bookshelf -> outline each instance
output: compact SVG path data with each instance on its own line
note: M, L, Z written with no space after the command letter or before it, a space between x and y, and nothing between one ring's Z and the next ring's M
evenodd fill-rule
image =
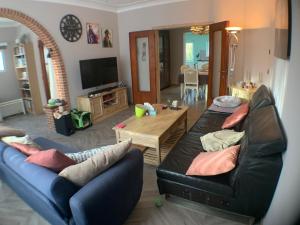
M32 43L27 43L25 44L20 44L16 45L13 49L14 67L15 67L16 75L19 85L19 90L25 106L26 112L35 114L39 114L43 113L43 109L41 99L35 64L34 52Z

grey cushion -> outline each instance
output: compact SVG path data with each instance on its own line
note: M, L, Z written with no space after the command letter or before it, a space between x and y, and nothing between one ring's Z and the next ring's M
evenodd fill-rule
M253 96L250 102L250 112L255 110L266 106L273 105L273 99L268 89L265 85L261 85L253 95Z

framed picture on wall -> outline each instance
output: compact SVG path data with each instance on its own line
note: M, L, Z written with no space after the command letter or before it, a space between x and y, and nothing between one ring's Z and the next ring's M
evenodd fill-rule
M107 28L103 28L101 34L102 32L102 47L105 48L111 48L113 47L112 34L112 30Z
M99 25L95 23L87 23L86 27L87 31L87 40L88 44L99 44L100 37L99 34Z

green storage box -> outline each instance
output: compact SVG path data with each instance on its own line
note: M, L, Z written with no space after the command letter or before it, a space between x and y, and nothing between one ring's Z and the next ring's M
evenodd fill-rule
M72 111L71 109L71 115L74 127L77 129L84 129L91 126L92 125L91 118L91 114L90 112L78 111L77 109L73 109Z

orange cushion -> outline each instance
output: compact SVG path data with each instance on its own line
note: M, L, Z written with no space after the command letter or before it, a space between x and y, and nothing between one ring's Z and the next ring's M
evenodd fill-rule
M40 152L40 149L36 147L30 146L32 145L25 144L14 142L13 142L8 145L10 145L26 155L29 156L36 153Z
M249 109L249 105L250 104L246 103L238 107L231 115L226 118L222 126L222 129L225 129L234 127L236 125L246 117L248 113Z
M205 176L216 175L228 172L234 168L236 164L236 162L240 148L240 145L235 145L220 151L214 152L201 152L193 161L188 169L186 173L186 175L192 175Z
M76 164L76 162L55 149L51 149L47 150L41 151L30 156L26 159L27 162L39 165L47 168L56 172L60 172L61 171L67 167Z

